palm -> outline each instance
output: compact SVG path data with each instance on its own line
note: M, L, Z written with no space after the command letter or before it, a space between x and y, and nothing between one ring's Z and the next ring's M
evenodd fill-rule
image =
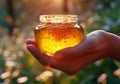
M103 58L104 57L103 52L104 51L100 49L103 49L103 46L102 45L98 46L98 45L101 41L101 37L103 35L98 33L98 32L94 32L90 34L86 37L85 38L82 43L76 46L71 48L67 48L59 51L55 53L53 57L48 56L45 54L39 51L38 47L37 49L36 41L34 40L27 40L27 47L30 52L44 65L47 66L49 63L51 67L62 71L66 73L71 74L71 75L76 73L77 72L81 69L94 62L99 59Z

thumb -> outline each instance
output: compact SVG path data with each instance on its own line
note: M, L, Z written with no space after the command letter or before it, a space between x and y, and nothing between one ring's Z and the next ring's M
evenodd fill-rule
M68 56L72 54L68 53L72 51L72 48L66 48L58 51L54 54L54 58L58 60L65 59L66 57L65 56L69 57Z
M57 60L65 60L70 59L68 60L75 58L73 57L77 57L83 55L79 53L81 52L79 48L78 50L77 47L68 47L70 48L66 48L58 51L54 54L54 58Z
M91 52L94 47L93 44L93 40L91 38L87 37L80 43L80 44L74 47L71 47L63 49L58 51L54 54L54 58L60 60L61 58L61 60L65 59L69 59L69 60L74 58L78 58L78 56L82 56L87 54Z

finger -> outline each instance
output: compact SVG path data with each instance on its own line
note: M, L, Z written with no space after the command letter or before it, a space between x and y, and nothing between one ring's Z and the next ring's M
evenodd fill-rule
M26 42L27 45L30 44L38 45L37 44L35 39L27 39Z
M54 59L53 58L53 57L48 56L45 54L40 52L40 51L35 44L36 44L36 41L33 39L27 39L26 41L27 45L27 49L32 53L34 57L38 60L44 65L51 67L56 68L58 64L56 60Z
M29 44L28 46L27 44L27 48L35 58L41 62L42 64L47 66L52 58L51 57L46 55L46 54L40 52L38 48L34 45L33 44Z

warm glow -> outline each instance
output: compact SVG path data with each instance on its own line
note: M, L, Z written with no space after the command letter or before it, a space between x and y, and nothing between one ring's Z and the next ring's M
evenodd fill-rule
M55 52L64 48L71 47L75 46L80 43L83 38L83 31L81 27L76 25L74 25L78 23L74 21L77 21L76 15L55 15L57 16L53 15L49 16L51 15L47 16L41 16L44 18L40 20L43 22L43 25L41 25L37 26L35 30L35 34L38 45L38 46L42 52L43 52L49 55L53 55Z

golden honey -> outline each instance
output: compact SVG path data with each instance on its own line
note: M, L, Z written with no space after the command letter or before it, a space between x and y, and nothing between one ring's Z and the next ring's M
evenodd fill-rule
M37 41L38 49L39 47L40 51L50 56L53 56L54 53L59 50L69 47L73 47L77 45L82 41L83 37L83 29L82 27L78 25L78 19L76 15L41 15L40 18L41 23L34 29L36 41Z

